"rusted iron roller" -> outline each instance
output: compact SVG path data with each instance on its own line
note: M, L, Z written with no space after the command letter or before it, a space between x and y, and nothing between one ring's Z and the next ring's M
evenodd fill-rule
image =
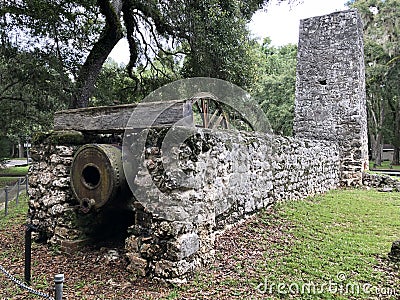
M72 163L71 174L71 184L73 192L80 203L81 209L85 213L89 212L92 208L97 209L103 206L109 201L115 198L119 191L126 187L126 183L123 169L121 148L115 145L101 144L89 144L81 147L75 155Z

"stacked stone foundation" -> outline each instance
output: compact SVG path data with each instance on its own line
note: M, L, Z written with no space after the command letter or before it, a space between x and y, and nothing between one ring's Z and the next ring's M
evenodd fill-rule
M173 187L162 193L187 206L186 202L206 204L208 208L202 215L177 216L177 220L168 220L155 216L132 195L130 206L132 211L130 225L125 228L125 252L130 262L128 269L143 276L147 275L169 281L176 282L184 281L191 277L195 270L213 260L215 233L278 201L286 199L300 199L336 188L339 183L339 161L338 150L335 144L254 133L222 131L211 134L205 129L197 129L197 133L186 143L180 144L175 151L180 168L184 168L196 184L191 189L176 184L177 180L162 168L156 169L142 168L137 176L147 177L153 180L157 177L160 184ZM32 223L38 226L44 238L52 243L59 244L67 250L76 245L92 241L92 232L97 225L101 225L103 212L107 207L87 214L81 213L79 204L70 189L70 169L74 154L81 145L62 144L52 144L51 138L48 137L35 147L33 156L39 163L32 165L30 180L30 205L29 214ZM160 153L160 157L148 156L145 161L145 166L152 165L162 158ZM146 145L154 152L157 147L156 145ZM154 129L160 139L160 132Z

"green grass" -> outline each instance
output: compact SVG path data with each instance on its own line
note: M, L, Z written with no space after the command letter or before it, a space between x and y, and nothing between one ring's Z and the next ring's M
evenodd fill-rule
M324 195L297 201L288 201L277 203L272 211L262 212L233 238L236 249L232 253L217 252L216 261L224 261L222 265L217 264L217 268L200 273L187 285L180 288L177 299L203 292L227 299L397 299L400 292L399 265L388 260L387 255L390 250L392 242L399 239L400 217L400 193L381 193L374 190L352 190L332 191ZM232 268L233 264L229 260L226 268L226 256L235 259L236 270ZM251 258L255 251L262 251L262 258ZM239 258L234 258L240 253L245 253ZM244 243L240 243L244 239L248 240ZM217 271L222 268L222 272Z
M27 166L17 166L15 167L8 168L2 169L0 171L0 188L4 188L7 184L7 186L11 186L15 184L16 183L18 179L14 177L21 177L27 175L29 167Z
M4 214L4 209L0 211L0 229L8 228L10 226L14 224L22 224L26 223L26 217L28 209L28 197L26 193L22 193L19 197L18 206L15 201L15 200L9 202L8 207L8 213L6 217Z
M16 224L22 224L26 223L26 218L28 207L28 198L25 193L20 194L18 206L15 201L9 202L7 216L4 215L4 208L0 212L0 235L9 235L9 229ZM13 263L20 264L20 258L23 254L20 244L20 240L15 240L4 247L0 253L0 263L4 266L2 261L10 261ZM11 296L6 299L14 299L20 297L24 293L23 290L7 279L3 273L0 273L0 290L2 295L7 294ZM23 274L14 273L13 275L18 279L23 281ZM21 228L20 239L23 239L23 228ZM30 298L36 299L36 297L32 297Z
M369 168L372 169L387 169L400 170L400 165L395 165L391 166L391 162L389 161L382 161L381 166L378 166L374 167L374 163L375 162L371 161L369 163Z
M15 167L7 168L0 170L0 174L2 175L15 176L24 176L28 173L29 167L27 166L17 166Z
M287 202L278 204L277 210L280 215L280 222L288 222L292 225L287 233L292 243L288 245L270 245L277 248L278 257L266 257L259 268L259 272L264 274L263 279L269 283L284 283L288 285L295 283L300 287L304 284L312 282L318 287L330 283L344 286L344 292L331 293L326 291L319 295L320 299L346 299L350 296L369 299L370 295L362 292L362 284L368 283L375 287L397 288L397 292L400 293L400 284L396 287L386 285L385 274L379 270L379 264L385 259L393 241L399 239L400 217L400 193L380 193L376 191L351 190L329 192L326 196L319 196L305 201ZM354 283L360 287L360 296L350 292L346 294L345 285ZM274 296L281 296L276 287L272 288ZM305 299L312 298L311 294L298 295ZM269 215L264 215L262 219L268 219ZM294 291L297 285L293 285Z

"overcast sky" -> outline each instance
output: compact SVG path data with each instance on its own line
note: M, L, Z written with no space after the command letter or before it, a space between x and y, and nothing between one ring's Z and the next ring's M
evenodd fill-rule
M337 11L346 10L345 3L349 0L298 0L299 3L291 6L284 3L277 4L278 0L272 0L266 10L256 12L249 27L254 36L261 40L268 35L272 40L272 44L278 46L290 43L297 44L299 23L300 19L327 14ZM127 41L124 39L119 42L110 55L113 59L119 63L123 63L127 64L129 60L129 50Z
M256 12L249 26L252 33L257 37L261 39L268 36L272 39L272 44L278 46L284 45L290 43L297 44L298 40L299 21L306 18L328 14L330 13L347 9L345 4L349 0L298 0L299 4L295 4L291 6L285 3L277 4L278 0L271 0L271 2L264 11L260 11Z

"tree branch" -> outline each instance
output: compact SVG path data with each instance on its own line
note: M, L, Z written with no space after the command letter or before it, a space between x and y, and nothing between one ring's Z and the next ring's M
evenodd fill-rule
M134 35L136 26L136 22L133 14L134 6L132 0L124 0L122 7L123 17L125 25L127 32L127 38L129 46L130 52L130 58L129 62L127 66L128 75L135 81L137 88L138 82L138 78L134 75L133 70L138 58L138 51L137 42Z
M115 0L114 5L107 0L97 0L101 12L106 18L106 24L100 37L91 50L83 66L81 67L76 84L77 89L73 96L72 103L73 108L87 107L89 99L93 92L95 82L101 70L103 64L112 50L121 38L123 37L122 26L120 22L120 9L121 5L117 4L122 0Z

